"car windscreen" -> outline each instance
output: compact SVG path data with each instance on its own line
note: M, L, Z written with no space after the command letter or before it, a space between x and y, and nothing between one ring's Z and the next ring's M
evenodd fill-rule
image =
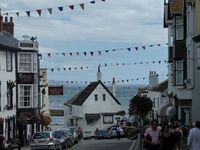
M50 133L48 132L38 132L40 133L35 133L33 137L33 139L37 139L50 138Z
M63 131L56 131L53 133L53 137L57 138L58 139L62 139L66 137L66 133Z

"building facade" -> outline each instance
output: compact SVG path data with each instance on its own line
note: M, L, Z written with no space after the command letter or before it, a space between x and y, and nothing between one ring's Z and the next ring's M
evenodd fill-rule
M193 121L199 120L200 119L198 115L199 109L200 104L198 99L199 97L200 83L199 74L200 76L198 65L199 67L199 45L198 47L199 39L199 24L200 26L199 20L199 16L200 2L197 0L170 0L167 2L165 1L164 7L165 11L164 20L164 27L168 28L168 41L169 61L168 59L169 64L168 68L169 74L169 94L173 95L178 114L177 119L181 120L183 123L188 124Z

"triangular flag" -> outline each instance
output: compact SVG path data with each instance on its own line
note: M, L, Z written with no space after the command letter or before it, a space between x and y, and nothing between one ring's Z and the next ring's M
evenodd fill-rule
M162 61L158 61L160 65L161 62Z
M83 68L84 67L80 67L82 71Z
M145 50L146 47L144 46L141 47Z
M71 68L69 68L69 70L70 72Z
M60 71L60 68L57 68L58 71Z
M69 7L72 11L74 9L74 5L69 5Z
M136 50L138 50L138 47L135 47Z
M30 11L26 11L26 12L28 16L29 18L30 16Z
M100 0L105 2L107 0Z
M49 56L50 59L51 53L46 54Z
M101 51L98 51L98 54L101 55Z
M107 64L106 62L104 66L107 66Z
M90 1L91 4L95 4L95 1Z
M63 68L64 72L66 69L67 68Z
M71 57L72 55L71 51L70 53L69 53Z
M153 47L153 45L149 45L149 47Z
M109 52L109 50L105 50L105 52Z
M65 53L61 53L64 55L65 57Z
M83 52L86 57L87 53L88 52Z
M77 70L77 67L75 67L75 70Z
M82 4L79 4L82 10L84 10L84 3L80 3Z
M90 52L91 56L93 56L94 52Z
M63 7L58 7L59 11L63 11Z
M16 12L17 17L19 17L19 12Z
M78 55L79 55L79 52L75 53Z
M151 62L154 64L155 62L156 61Z
M50 15L52 14L52 8L49 8L47 9Z
M161 44L157 44L157 46L161 46Z
M54 70L52 67L51 69L52 73Z
M111 50L114 51L116 51L116 49Z
M8 16L8 13L5 13L3 14Z
M42 9L41 11L41 9L37 9L39 10L36 10L39 16L41 16Z
M56 53L56 55L59 55L59 53Z
M127 48L128 51L131 51L131 48Z

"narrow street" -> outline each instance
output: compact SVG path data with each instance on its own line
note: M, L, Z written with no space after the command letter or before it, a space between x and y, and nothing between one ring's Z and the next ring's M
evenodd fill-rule
M89 140L85 140L78 144L73 146L73 147L69 149L72 150L129 150L134 141L129 140L129 139L124 138L119 140L117 139L111 139L95 140L93 139Z

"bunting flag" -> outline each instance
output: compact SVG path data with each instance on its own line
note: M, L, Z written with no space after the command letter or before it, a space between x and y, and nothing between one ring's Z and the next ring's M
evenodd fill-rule
M52 10L54 9L51 8L49 8L47 9L50 15L52 15Z
M41 16L42 9L41 11L41 9L37 9L39 10L36 10L39 16Z
M160 46L162 45L165 46L165 44L154 44L146 46L145 45L140 47L138 46L134 47L122 48L116 48L109 50L96 51L92 51L86 52L88 51L82 52L64 52L67 53L71 56L75 56L75 53L78 57L81 53L82 54L85 56L88 54L90 54L90 56L94 56L95 52L96 53L99 55L103 54L101 53L103 52L108 53L112 51L112 52L121 51L126 51L128 50L129 52L135 49L136 51L140 51L138 50L141 49L146 50L148 46L149 47L151 48L157 46L161 47ZM58 53L56 52L57 55L62 54L60 55L64 56L66 55L62 52ZM49 56L49 53L48 54Z
M127 83L141 81L148 80L148 77L143 76L138 78L126 79L116 80L117 83ZM94 81L79 81L67 80L65 81L59 81L65 84L88 84ZM113 82L109 80L110 81L101 81L105 84L110 84ZM158 76L163 76L168 77L168 74L158 74Z
M109 63L111 64L106 63L103 65L100 64L101 66L106 67L113 67L126 66L135 65L150 64L157 64L155 63L161 64L163 61L163 63L167 63L167 62L166 60L162 61L161 60L157 61L153 61L145 62L140 61L142 62L136 62L130 63L132 62L126 63L117 63L113 64L115 63ZM70 71L74 70L74 71L87 69L89 68L87 65L86 67L80 66L81 67L75 66L77 67L68 67L68 70ZM59 71L64 70L62 71L67 71L66 69L67 67L62 68L64 69L58 67L56 68L51 68L51 72L54 72L55 70ZM90 67L94 67L97 68L97 66L93 65L95 66L90 66Z
M24 10L19 10L15 12L3 12L2 15L8 15L6 16L16 14L18 18L20 14L21 13L25 12L29 18L31 13L32 12L36 11L38 14L38 16L41 16L43 11L46 10L48 11L50 15L52 15L53 9L56 8L61 12L64 10L64 6L58 6L60 7L48 8L38 9L32 10L22 11ZM79 5L82 10L86 9L85 8L85 3L95 4L97 2L95 1L100 1L105 2L105 0L93 0L88 2L76 4ZM76 5L69 5L68 7L72 10L74 10L75 6Z
M69 5L69 8L72 10L74 10L74 5Z
M63 11L63 7L58 7L59 11Z
M83 11L84 9L84 3L82 3L78 5L80 6Z
M30 17L30 11L26 11L27 16Z

